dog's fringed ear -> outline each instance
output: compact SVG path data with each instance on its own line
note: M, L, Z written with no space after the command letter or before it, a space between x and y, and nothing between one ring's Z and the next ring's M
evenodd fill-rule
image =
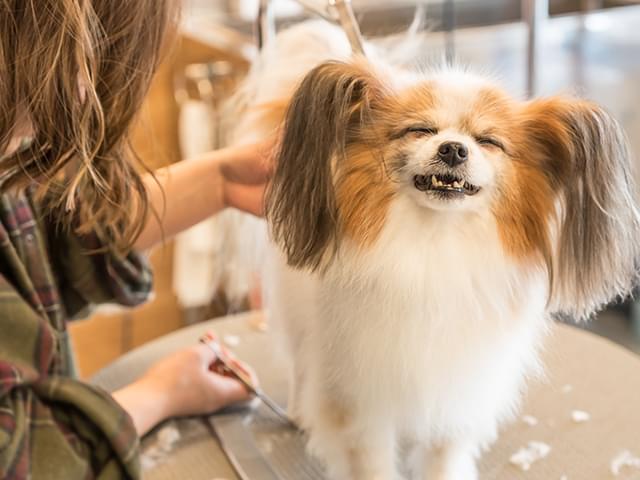
M376 101L381 95L381 86L364 62L356 63L329 62L320 65L307 74L295 93L288 108L274 173L266 200L266 213L274 240L284 249L289 265L298 268L318 269L336 246L338 232L337 211L334 187L334 174L336 168L347 153L348 147L361 140L362 129L370 117Z
M525 132L536 153L540 155L549 182L560 197L557 214L556 231L551 236L554 242L552 264L550 307L553 311L579 319L587 318L606 303L629 294L636 284L638 277L638 257L640 250L640 222L631 170L631 161L626 138L620 126L607 112L590 102L568 98L552 98L532 102L528 107Z

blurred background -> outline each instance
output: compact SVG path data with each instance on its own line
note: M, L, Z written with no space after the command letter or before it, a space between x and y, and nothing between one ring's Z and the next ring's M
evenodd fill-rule
M353 0L354 10L364 36L380 43L405 34L416 40L416 62L427 65L449 59L497 76L512 93L522 96L570 92L592 99L607 107L622 124L629 136L636 165L640 160L640 0L443 0L439 1ZM156 168L221 146L220 126L224 121L224 104L247 71L258 52L256 21L260 0L185 0L177 42L169 52L154 82L135 133L135 145L149 166ZM157 280L154 300L134 311L109 306L101 308L88 320L72 324L71 331L81 375L86 377L127 351L154 338L193 323L254 307L259 301L251 295L239 302L229 302L226 290L238 288L235 272L215 269L217 255L224 250L220 236L213 234L230 218L207 221L153 252L151 257ZM585 327L640 353L640 308L628 301L609 307ZM270 5L276 30L314 15L293 0L271 0ZM323 4L317 0L306 4Z

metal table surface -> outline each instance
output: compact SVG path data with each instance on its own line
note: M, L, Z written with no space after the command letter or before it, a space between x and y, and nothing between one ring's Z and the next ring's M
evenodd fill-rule
M557 480L566 475L567 480L640 479L640 469L626 467L615 477L611 472L611 461L625 449L640 457L640 357L602 338L570 326L558 324L553 328L543 356L547 369L547 379L532 382L521 413L537 418L536 426L520 420L505 429L497 442L480 462L481 479L510 480ZM194 343L204 331L214 329L219 335L237 335L240 341L234 351L255 367L265 391L281 402L285 396L286 384L284 370L269 333L260 332L251 326L260 313L253 313L208 322L183 329L149 343L127 354L95 375L93 382L109 390L115 390L138 377L156 360L175 350ZM143 457L152 454L153 460L144 460L146 478L153 480L175 479L188 480L239 479L222 451L207 418L191 418L171 421L157 428L143 439ZM549 456L533 464L527 472L509 463L510 456L531 441L546 442L551 448ZM168 428L179 431L179 437L164 455L156 455ZM571 418L574 410L586 411L590 416L589 421L577 422Z

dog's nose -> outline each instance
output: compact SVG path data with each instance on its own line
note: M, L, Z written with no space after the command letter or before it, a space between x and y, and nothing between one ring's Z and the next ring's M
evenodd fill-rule
M468 150L466 146L458 142L445 142L438 147L438 156L441 161L452 167L454 167L463 163L468 160Z

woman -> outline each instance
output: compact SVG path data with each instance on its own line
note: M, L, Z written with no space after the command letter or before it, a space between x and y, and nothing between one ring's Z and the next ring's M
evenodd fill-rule
M216 152L153 175L142 175L128 143L128 131L147 90L169 30L174 26L175 9L173 0L0 0L0 479L138 478L140 474L137 457L138 437L168 416L205 413L248 396L239 383L209 371L215 359L205 348L193 347L159 363L137 382L111 395L75 380L66 322L83 314L93 304L115 301L130 306L143 302L151 290L151 276L144 260L133 251L146 249L229 205L259 214L267 171L265 160L269 144Z

